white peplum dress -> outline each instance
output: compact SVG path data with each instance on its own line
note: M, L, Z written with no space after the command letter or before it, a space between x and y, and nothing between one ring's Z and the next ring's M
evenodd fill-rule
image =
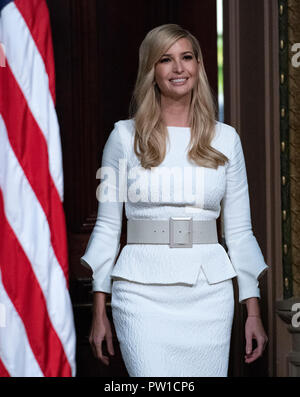
M216 130L211 146L225 154L230 161L216 169L200 167L189 161L187 155L191 129L183 127L168 127L169 139L165 160L157 167L150 170L143 169L134 151L134 119L118 121L109 136L103 151L101 170L102 182L98 192L98 217L81 262L93 270L93 291L102 291L110 294L113 320L124 362L130 377L227 377L231 334L234 311L233 277L237 277L240 304L250 297L260 298L259 279L268 268L252 229L246 167L240 138L234 127L216 121ZM126 219L165 219L190 216L197 220L216 220L223 209L224 232L228 254L221 244L195 244L190 248L172 248L167 245L143 244L126 244L119 255L123 208L125 202Z

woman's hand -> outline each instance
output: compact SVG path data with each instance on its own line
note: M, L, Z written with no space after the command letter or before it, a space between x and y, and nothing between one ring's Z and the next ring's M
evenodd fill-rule
M106 297L107 293L99 291L94 291L93 296L93 317L89 340L94 356L102 361L105 365L109 365L109 357L103 355L102 348L102 342L106 339L107 350L110 355L114 355L114 351L112 339L112 335L111 326L106 313Z
M89 338L89 342L92 348L94 356L102 361L105 365L109 366L109 357L104 355L102 351L102 342L106 339L107 350L110 355L114 355L114 351L112 339L112 335L111 326L106 314L105 312L100 315L96 315L94 314Z
M261 318L260 316L248 316L246 322L245 327L246 349L245 362L250 363L254 361L262 355L268 340L266 333L265 333ZM257 343L257 347L252 351L252 339L256 339Z

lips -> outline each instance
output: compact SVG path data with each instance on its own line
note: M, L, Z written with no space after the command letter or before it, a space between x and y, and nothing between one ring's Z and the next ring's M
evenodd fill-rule
M171 79L169 80L171 84L177 86L184 85L188 79L189 78L173 78L175 79Z
M187 80L189 78L173 78L175 79L171 79L168 81L175 82L183 82Z

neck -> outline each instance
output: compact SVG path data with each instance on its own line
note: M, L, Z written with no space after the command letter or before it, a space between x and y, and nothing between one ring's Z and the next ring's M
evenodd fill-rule
M161 96L161 116L163 121L166 126L172 126L189 127L189 120L190 100L190 96L187 96L178 100L172 98Z

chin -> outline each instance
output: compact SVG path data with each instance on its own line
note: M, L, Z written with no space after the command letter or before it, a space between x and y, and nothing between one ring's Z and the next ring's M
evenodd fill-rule
M179 91L174 91L170 92L168 96L173 98L176 99L180 99L191 95L192 94L192 90L181 91L177 90Z

